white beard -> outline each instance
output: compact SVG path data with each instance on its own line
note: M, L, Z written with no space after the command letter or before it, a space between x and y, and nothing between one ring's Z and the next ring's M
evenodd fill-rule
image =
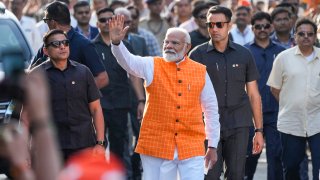
M165 60L165 61L169 62L173 62L183 59L183 58L185 54L184 54L186 47L186 46L178 53L177 53L173 50L167 49L169 50L164 50L163 53L163 57Z

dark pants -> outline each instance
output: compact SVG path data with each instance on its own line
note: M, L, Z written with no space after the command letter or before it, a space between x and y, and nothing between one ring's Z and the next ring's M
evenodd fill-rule
M61 150L63 158L64 163L66 163L69 158L80 151L85 149L86 148L82 148L78 149L63 149Z
M218 145L218 149L217 152L218 158L217 162L213 168L213 169L209 170L207 175L204 179L211 180L215 180L220 179L221 173L223 170L223 164L225 163L226 170L224 175L227 179L234 180L243 180L245 172L245 167L246 155L249 133L249 127L244 127L242 128L238 128L227 130L221 131L220 136L220 141Z
M300 166L299 166L305 157L306 143L308 142L310 148L313 170L312 172L313 176L313 180L319 180L320 157L320 133L314 135L309 137L301 137L283 133L280 133L281 141L283 149L282 157L284 169L284 179L289 180L300 180L299 170Z
M110 151L111 152L116 155L120 159L121 159L125 166L127 171L127 179L130 179L132 175L132 171L131 162L129 155L128 128L128 115L129 109L124 108L122 109L115 109L111 110L103 109L105 123L105 127L106 131L108 134L109 145Z
M123 160L124 150L124 146L128 141L128 129L127 125L128 119L128 109L117 109L111 110L103 109L105 123L105 127L107 134L108 132L109 147L111 152L116 155L121 159Z
M270 180L282 180L283 178L282 164L281 157L282 148L281 147L280 134L278 130L277 129L277 124L275 121L277 118L278 113L274 112L276 113L265 113L263 114L263 118L265 122L272 122L270 123L265 123L264 126L264 135L266 147L267 169L267 179ZM250 127L250 132L248 146L246 166L246 179L248 180L252 180L257 166L260 155L261 154L255 155L252 154L252 139L255 133L254 132L254 127Z
M134 152L133 153L131 156L131 159L133 176L133 180L141 180L142 176L141 174L142 170L142 166L140 156L138 153ZM132 106L135 108L131 108L130 115L131 119L130 117L132 127L133 135L136 137L134 147L135 149L138 140L140 129L140 120L137 119L137 106L135 105Z
M308 172L308 164L309 162L307 154L305 152L305 156L303 160L300 164L299 175L300 173L300 180L307 180L309 179Z

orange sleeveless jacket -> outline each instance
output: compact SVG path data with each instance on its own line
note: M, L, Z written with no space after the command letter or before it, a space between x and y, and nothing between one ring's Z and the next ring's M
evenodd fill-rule
M177 65L175 62L166 62L162 57L154 57L154 75L152 83L146 89L146 93L147 97L145 110L137 146L135 151L138 153L164 159L173 159L175 146L177 147L179 160L181 160L196 156L203 156L205 152L204 145L205 135L204 124L202 118L202 112L200 102L200 95L205 83L205 79L206 67L188 58Z

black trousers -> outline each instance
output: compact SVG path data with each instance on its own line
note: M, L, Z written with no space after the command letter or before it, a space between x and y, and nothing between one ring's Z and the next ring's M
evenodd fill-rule
M103 109L104 118L105 122L105 128L108 135L109 145L110 152L117 156L123 163L124 164L126 169L127 179L131 179L132 177L132 173L131 160L129 156L129 151L128 142L129 138L128 131L128 116L129 108L118 108L120 109L115 109L111 110Z
M282 158L284 170L284 179L287 180L301 180L299 172L301 162L303 161L305 157L306 143L308 142L310 148L311 154L312 166L312 170L313 180L319 180L320 158L320 133L307 137L303 137L295 136L290 134L282 133L281 131L280 135L282 147L283 147Z
M123 161L124 157L124 145L128 145L128 129L127 125L128 121L128 115L129 109L123 108L125 109L115 109L111 110L103 109L104 118L105 122L105 129L108 135L109 145L110 151L114 154L118 156L118 158L122 159Z
M264 126L263 126L265 142L266 151L267 165L267 180L283 180L283 169L282 165L281 156L282 148L280 138L280 133L277 129L277 122L276 122L278 114L277 112L271 112L267 113L263 113ZM261 154L253 155L252 152L252 139L255 135L254 131L254 127L251 127L250 130L247 153L246 168L246 180L253 180L254 175L256 168L258 164L258 160Z
M245 172L245 167L247 147L248 143L249 131L249 127L241 127L243 128L238 128L227 130L221 131L220 135L220 139L217 151L218 159L213 169L209 170L207 176L204 178L207 180L216 180L220 179L221 174L223 171L223 165L225 164L226 169L224 174L225 178L232 180L243 180Z
M80 151L85 149L86 148L81 148L79 149L61 149L62 154L64 163L66 163L69 158Z

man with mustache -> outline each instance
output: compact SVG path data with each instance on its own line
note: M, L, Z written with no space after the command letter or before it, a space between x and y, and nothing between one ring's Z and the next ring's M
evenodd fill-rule
M103 115L100 103L100 94L91 72L86 66L69 59L70 51L69 47L70 43L65 33L61 30L53 29L46 34L43 39L44 44L43 53L50 58L32 70L35 71L40 68L44 69L47 77L49 86L53 121L57 131L58 140L64 160L66 161L72 155L88 147L93 147L94 152L104 154L105 150L104 125Z
M125 47L122 41L129 27L123 28L124 20L124 16L115 16L109 23L110 37L112 41L112 52L117 59L119 64L130 73L145 80L146 96L146 104L137 146L135 151L140 154L143 167L143 179L161 180L168 179L178 179L177 172L181 180L192 179L204 179L204 163L209 169L213 166L217 159L216 149L218 142L220 130L219 117L217 106L217 101L212 84L204 66L193 61L186 55L191 46L191 41L188 32L180 28L171 28L167 31L163 45L163 57L142 57L132 55ZM209 147L205 155L204 139L208 138L208 145ZM203 124L202 115L204 111L205 125Z
M244 45L250 42L254 39L254 35L249 24L250 24L251 14L251 10L249 7L245 6L241 6L237 8L236 13L235 25L231 28L230 33L231 36L233 41L234 42L241 45Z
M320 49L314 46L316 39L317 27L315 23L309 19L304 18L297 21L295 27L295 40L298 45L284 51L277 56L274 62L273 67L266 85L271 86L271 92L279 102L279 111L277 128L280 132L281 144L283 149L282 155L284 178L286 180L296 180L301 179L299 175L299 165L305 157L306 142L308 142L311 151L313 171L312 174L314 180L319 180L320 158L319 154L320 150L320 63Z
M266 152L268 167L267 179L274 180L279 179L283 179L282 172L281 150L280 135L277 129L278 103L271 93L270 88L266 83L272 68L273 62L276 56L285 49L281 46L271 41L269 36L273 29L271 17L268 13L262 12L258 12L254 14L251 20L252 30L255 36L253 41L244 46L249 49L253 55L260 75L260 79L258 81L258 86L262 101L263 121L263 131L265 139L266 145ZM252 180L255 172L260 154L256 155L252 155L252 140L251 140L254 135L254 130L252 126L250 130L250 135L248 145L246 165L246 176L247 180Z

